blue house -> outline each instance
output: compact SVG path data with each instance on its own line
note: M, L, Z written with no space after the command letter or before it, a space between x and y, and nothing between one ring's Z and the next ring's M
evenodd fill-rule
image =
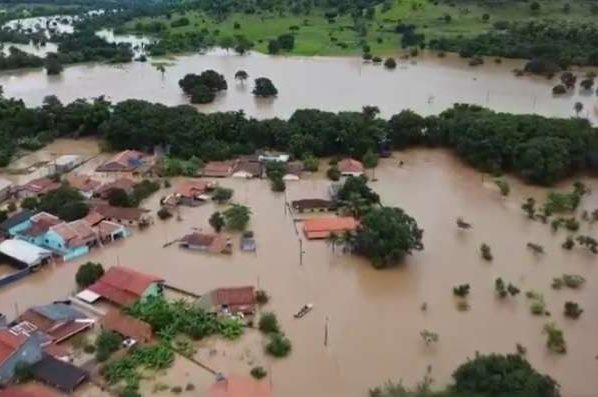
M30 227L29 219L37 213L34 211L25 209L14 215L6 219L4 222L0 223L0 231L6 236L15 236L18 232Z
M10 328L4 327L0 329L0 384L4 384L10 381L14 375L15 371L19 364L33 364L42 360L43 354L41 343L36 333L31 334L19 327Z
M54 251L62 254L65 261L73 259L88 253L90 248L98 243L98 237L95 231L84 220L79 220L68 223L64 222L53 226L44 234L42 245Z

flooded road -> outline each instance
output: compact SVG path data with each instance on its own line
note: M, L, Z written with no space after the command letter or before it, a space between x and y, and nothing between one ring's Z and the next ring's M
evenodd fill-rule
M410 257L402 267L377 272L365 260L333 251L325 242L304 242L304 265L299 265L299 244L291 216L284 212L284 200L326 196L328 182L318 175L287 183L287 194L272 193L266 180L219 179L221 185L235 189L234 200L251 207L253 214L251 226L255 233L259 250L254 254L238 252L238 236L233 236L235 250L232 256L216 256L161 246L195 228L210 230L208 218L217 208L211 203L198 208L181 208L182 221L161 221L123 241L98 250L76 262L53 266L0 291L0 311L10 315L29 306L65 298L75 290L74 277L78 264L92 259L108 266L120 264L165 277L172 285L200 293L221 286L255 285L268 291L272 298L265 310L274 310L293 344L292 355L279 361L261 357L263 338L250 333L237 343L208 340L196 356L224 373L247 374L252 364L262 365L269 371L276 396L363 397L368 389L393 378L411 386L422 379L428 365L432 366L432 376L439 385L449 381L452 370L477 352L515 353L516 342L526 347L528 360L540 371L550 374L563 386L564 397L595 397L598 381L595 375L598 368L598 280L597 259L578 247L569 252L560 247L567 234L562 230L553 234L549 226L526 219L519 207L524 198L532 195L542 200L547 191L511 181L511 196L502 199L491 179L458 162L450 153L438 150L416 150L394 154L394 159L383 160L372 187L380 193L384 204L400 206L415 217L424 231L425 250ZM542 326L553 320L564 330L568 353L560 356L547 352ZM581 290L551 290L551 280L565 273L582 274L588 281ZM533 289L543 293L551 317L532 317L524 292ZM501 301L494 296L494 280L499 277L520 287L522 294ZM451 290L454 285L470 283L470 311L458 312ZM566 320L562 314L564 301L577 301L585 311L579 320ZM598 209L598 180L584 180L595 193L583 199L582 208ZM419 334L425 329L439 333L438 344L426 347ZM478 249L483 241L492 247L494 262L482 261ZM316 308L300 321L293 318L292 314L309 301ZM547 254L535 257L525 246L528 241L543 245ZM460 215L473 224L472 231L458 231L454 220ZM144 206L156 210L162 190ZM584 233L595 235L596 228L583 223ZM328 346L324 346L324 329L327 322L329 330ZM212 357L206 349L230 350ZM397 167L398 158L405 162L404 168ZM424 313L420 308L424 301L428 308Z
M555 82L544 78L515 77L511 70L524 67L524 61L504 60L500 65L488 60L485 65L476 68L467 66L465 61L454 55L441 59L431 55L412 61L401 61L395 70L364 63L360 58L292 57L276 57L253 53L243 56L216 50L206 55L189 55L166 60L169 64L163 76L151 63L161 60L155 59L149 62L116 65L88 64L67 67L60 76L47 76L43 69L0 73L0 83L4 88L5 95L24 99L27 104L38 105L46 95L56 95L65 103L81 97L90 98L105 95L114 102L132 98L164 103L168 105L187 104L188 100L182 93L177 82L187 73L200 73L207 69L213 69L224 75L229 85L228 91L218 95L214 103L197 107L203 112L244 110L248 114L260 118L277 117L288 118L296 109L311 108L334 111L352 110L359 111L366 105L377 105L385 118L407 108L422 114L435 114L451 106L456 102L477 104L501 111L519 113L536 113L549 116L574 117L573 104L579 100L585 105L581 115L595 120L596 95L582 95L578 93L557 98L552 96L551 89ZM253 79L258 77L269 77L278 88L279 96L272 100L257 100L252 96ZM245 69L251 78L244 84L234 81L235 71Z

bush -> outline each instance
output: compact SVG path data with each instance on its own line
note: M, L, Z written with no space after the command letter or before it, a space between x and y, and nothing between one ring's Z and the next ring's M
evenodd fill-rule
M340 180L341 174L341 173L337 166L335 166L337 165L333 166L328 169L326 174L329 179L333 181L337 181Z
M484 260L488 261L492 261L493 259L493 255L492 255L490 246L484 243L482 243L480 249L481 256Z
M178 394L182 393L183 389L181 386L175 386L171 388L171 392L174 394Z
M384 65L387 69L395 69L397 65L397 64L394 58L390 57L385 60Z
M95 353L96 349L94 345L88 344L83 349L84 352L88 354L92 354Z
M238 204L233 204L223 212L223 214L227 228L234 230L241 231L245 229L250 220L251 215L251 211L248 207Z
M260 366L256 366L251 369L250 374L256 379L262 379L267 375L267 371L262 367Z
M544 326L543 332L547 334L547 340L546 345L550 351L557 353L562 354L566 353L566 342L564 338L564 334L562 330L557 327L555 323L549 323Z
M109 331L102 331L95 341L96 353L96 360L100 362L106 361L110 357L112 353L116 351L121 347L122 339L117 333Z
M465 297L469 294L470 290L470 285L468 284L463 284L453 288L453 294L460 297L464 298Z
M215 201L219 204L222 204L226 202L232 198L234 192L233 189L230 189L221 187L217 187L214 192L212 198Z
M262 97L272 97L277 95L278 91L270 79L263 77L255 79L255 84L254 88L252 92L255 96Z
M169 219L173 216L169 209L165 208L167 207L162 207L157 211L157 215L161 220L165 220Z
M568 287L573 289L577 289L581 287L585 284L586 279L582 276L574 274L563 274L562 278L564 285Z
M500 179L496 179L494 182L499 189L501 193L502 196L508 196L510 192L510 186L507 181L502 180Z
M275 177L271 180L271 190L274 192L284 192L286 189L286 185L284 180L279 176Z
M259 322L258 327L260 331L267 334L270 333L280 333L280 327L276 315L272 312L266 312L261 315Z
M258 304L263 305L268 303L270 298L266 291L264 290L257 290L256 293L256 300Z
M308 155L304 157L303 161L303 165L305 170L310 172L314 172L318 171L319 167L319 159L311 155Z
M269 341L266 346L266 352L271 355L278 358L286 357L292 350L292 346L290 340L280 333L274 333L270 334Z
M76 282L79 287L83 289L93 284L104 275L105 271L101 263L88 262L80 266L76 274Z
M564 314L565 316L570 318L575 319L579 318L583 311L577 303L569 301L567 301L564 306Z

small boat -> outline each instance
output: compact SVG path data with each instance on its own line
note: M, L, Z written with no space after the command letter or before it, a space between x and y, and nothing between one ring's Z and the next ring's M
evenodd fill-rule
M295 314L294 313L294 317L298 319L303 317L313 309L313 305L310 303L309 303L305 305Z

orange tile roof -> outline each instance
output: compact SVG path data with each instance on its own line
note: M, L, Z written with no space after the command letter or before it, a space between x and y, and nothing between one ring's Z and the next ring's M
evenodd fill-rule
M255 312L256 299L255 294L254 287L250 286L246 286L244 287L238 287L220 288L212 291L211 296L212 303L219 306L227 306L232 313L236 313L241 312L247 314Z
M248 377L236 376L232 376L222 380L218 381L211 386L208 393L208 397L272 397L272 391L269 383L267 379L258 380Z
M208 182L201 180L193 180L191 181L186 181L177 186L175 193L181 196L189 198L193 198L204 193L208 187Z
M125 150L118 153L109 160L96 169L97 171L102 172L120 171L124 172L128 171L132 171L140 166L141 164L139 160L144 157L144 153L134 150Z
M0 389L0 397L58 397L62 395L49 387L38 383L26 383L28 384L13 385L8 387L4 389Z
M80 191L89 192L93 191L101 186L101 182L93 179L86 175L71 175L67 177L67 181L70 186Z
M130 316L124 314L116 310L111 310L102 318L102 324L105 329L116 332L126 337L130 337L142 343L147 342L152 338L152 330L150 324Z
M26 190L32 193L37 194L45 194L53 190L57 189L62 185L58 182L56 182L49 178L44 177L42 178L38 178L30 181L21 187L21 190Z
M309 239L325 238L333 232L353 231L357 229L359 223L354 217L319 217L317 218L304 219L303 226L304 232Z
M202 175L210 177L225 177L231 174L234 167L234 163L230 162L219 162L216 161L212 162L208 162L205 166L202 171Z
M28 337L26 334L22 333L14 334L8 329L2 329L0 332L0 364L1 364L17 352L20 347L27 341Z
M126 192L130 192L133 188L135 186L136 182L128 178L119 178L111 182L105 184L100 187L96 190L96 194L101 195L99 196L105 197L109 194L112 189L121 189Z
M83 220L91 226L94 226L103 221L105 218L103 215L96 211L90 211L88 214Z

